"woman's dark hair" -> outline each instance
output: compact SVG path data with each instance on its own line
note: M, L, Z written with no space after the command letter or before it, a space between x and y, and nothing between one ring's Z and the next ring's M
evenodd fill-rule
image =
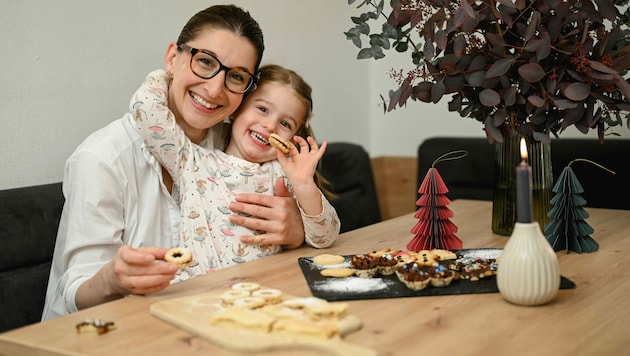
M202 30L207 29L220 29L232 32L247 39L254 47L258 54L255 71L257 71L262 59L264 48L264 41L262 31L257 21L253 19L249 13L241 8L234 5L215 5L200 11L192 17L189 20L183 28L177 40L177 44L184 44L195 39Z

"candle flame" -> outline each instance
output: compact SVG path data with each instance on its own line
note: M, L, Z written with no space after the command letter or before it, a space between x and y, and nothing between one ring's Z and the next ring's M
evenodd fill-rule
M520 141L520 153L521 157L523 160L527 160L528 156L527 147L526 142L524 138L521 138Z

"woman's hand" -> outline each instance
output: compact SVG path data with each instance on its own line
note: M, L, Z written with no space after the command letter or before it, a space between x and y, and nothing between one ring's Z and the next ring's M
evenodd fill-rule
M276 195L272 196L260 194L240 194L236 196L236 201L231 203L229 207L233 212L238 213L230 216L230 222L254 230L264 231L265 233L255 236L241 236L241 242L251 244L265 244L280 245L288 249L293 249L302 245L304 241L304 228L300 212L295 200L285 186L283 177L276 180ZM244 214L249 216L238 215Z
M126 245L119 248L114 257L90 279L85 282L78 288L75 300L78 309L82 309L96 305L119 298L127 294L148 294L157 292L166 288L174 277L178 268L177 264L164 262L156 263L156 261L163 260L167 249L155 247L143 247L135 249Z

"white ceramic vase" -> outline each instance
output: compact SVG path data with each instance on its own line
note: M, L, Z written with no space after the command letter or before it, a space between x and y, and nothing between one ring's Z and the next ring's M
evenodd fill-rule
M519 305L532 306L545 304L551 301L556 295L559 289L561 279L557 257L554 251L546 239L541 230L537 221L530 223L515 223L514 229L508 242L505 246L499 262L497 277L498 288L503 298L509 302Z

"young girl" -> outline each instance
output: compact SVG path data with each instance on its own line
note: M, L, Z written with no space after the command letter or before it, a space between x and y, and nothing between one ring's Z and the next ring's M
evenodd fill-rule
M182 217L180 245L193 253L193 263L175 278L179 280L279 252L280 246L263 244L257 245L242 243L241 237L255 235L259 232L231 224L227 217L232 213L228 207L235 193L252 192L273 195L275 190L274 184L278 177L286 177L300 208L304 225L306 242L312 246L322 248L330 246L338 237L340 226L339 218L320 188L321 182L315 169L326 148L326 141L319 147L313 138L309 123L312 105L310 86L295 72L276 65L261 66L257 89L249 94L234 115L230 136L226 138L226 150L209 150L191 142L177 124L167 105L168 75L162 70L151 72L132 99L130 108L148 148L173 177ZM300 148L290 144L288 155L269 145L269 136L272 132L291 142L295 140ZM213 58L193 58L190 66L205 65ZM235 73L230 69L225 69L229 81ZM198 54L209 55L201 50L192 49Z

